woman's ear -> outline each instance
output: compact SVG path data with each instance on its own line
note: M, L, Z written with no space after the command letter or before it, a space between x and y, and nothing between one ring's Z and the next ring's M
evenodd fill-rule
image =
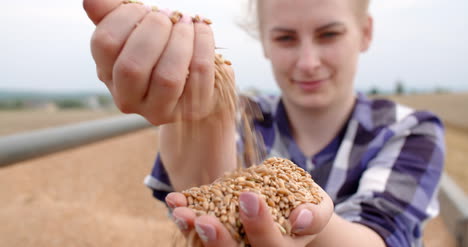
M364 52L368 50L371 44L373 37L373 19L369 14L364 21L362 28L362 35L361 48L361 52Z

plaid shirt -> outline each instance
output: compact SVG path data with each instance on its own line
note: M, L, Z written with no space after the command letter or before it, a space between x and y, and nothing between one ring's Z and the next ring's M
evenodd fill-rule
M414 110L387 100L379 99L372 100L359 93L353 112L345 127L325 148L312 157L305 157L292 137L285 108L279 96L265 97L254 97L250 99L260 106L264 120L255 122L255 129L263 137L268 157L279 157L288 158L311 174L316 182L327 192L335 204L335 213L348 220L366 225L375 231L384 239L388 246L396 247L405 246L423 246L422 237L424 222L438 214L439 209L437 193L443 167L445 149L442 123L437 117L428 112ZM151 175L147 176L145 182L153 191L154 196L158 199L164 201L165 196L172 190L169 179L158 156Z

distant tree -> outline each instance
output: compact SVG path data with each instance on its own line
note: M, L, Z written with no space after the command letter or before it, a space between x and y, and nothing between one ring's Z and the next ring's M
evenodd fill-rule
M105 107L109 106L113 104L113 101L111 97L106 95L99 95L98 97L98 101L100 105L100 106L104 106Z
M378 87L374 86L369 90L368 94L370 95L374 95L372 96L379 95L380 93L380 89L379 91Z
M9 104L7 102L1 101L0 102L0 110L4 110L9 108Z
M85 106L85 105L81 100L73 99L64 99L62 100L58 100L55 102L59 108L63 109L67 109L84 108Z
M400 95L402 95L406 93L406 91L404 83L402 80L397 80L396 83L395 90L395 94Z
M443 94L448 93L451 91L446 88L442 87L437 87L434 89L434 93L439 94Z
M22 109L26 106L25 105L23 101L19 99L14 99L16 100L12 100L2 101L0 103L0 110L17 110Z
M18 100L14 100L12 104L12 108L15 109L20 109L24 108L25 105L23 100L17 99Z

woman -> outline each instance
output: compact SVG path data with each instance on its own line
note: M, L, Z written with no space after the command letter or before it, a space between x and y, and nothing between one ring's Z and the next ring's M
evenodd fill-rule
M282 235L274 225L264 202L252 193L242 193L240 197L241 210L240 216L252 246L421 246L422 227L424 222L438 213L436 190L442 170L444 153L442 127L440 121L430 113L414 111L385 100L370 100L354 93L353 87L359 54L367 50L371 42L373 29L372 20L368 13L368 1L360 0L256 0L258 29L265 56L271 63L277 83L281 89L281 98L261 97L250 99L262 109L263 120L255 122L255 130L262 134L269 156L287 157L311 173L314 179L323 189L324 200L320 205L305 204L295 209L289 219L297 236L293 238ZM236 246L228 232L217 219L209 216L195 217L181 193L167 193L209 183L236 166L235 128L232 114L214 107L217 99L214 89L214 42L210 27L202 21L194 21L185 15L174 25L169 20L170 10L152 12L138 4L123 5L117 0L84 0L84 6L89 16L97 26L92 41L92 53L97 65L98 76L108 87L120 109L127 113L139 113L160 128L161 149L153 173L145 180L159 200L165 200L182 232L186 233L194 227L206 246ZM175 138L181 132L198 134ZM175 119L183 119L181 126L174 125Z

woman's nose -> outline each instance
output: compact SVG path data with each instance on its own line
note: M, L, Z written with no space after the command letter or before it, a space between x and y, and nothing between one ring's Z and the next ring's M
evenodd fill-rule
M320 56L318 50L311 45L309 44L304 44L306 45L301 45L300 49L298 51L299 55L298 53L297 68L301 71L306 72L310 72L315 70L320 67L321 63Z

